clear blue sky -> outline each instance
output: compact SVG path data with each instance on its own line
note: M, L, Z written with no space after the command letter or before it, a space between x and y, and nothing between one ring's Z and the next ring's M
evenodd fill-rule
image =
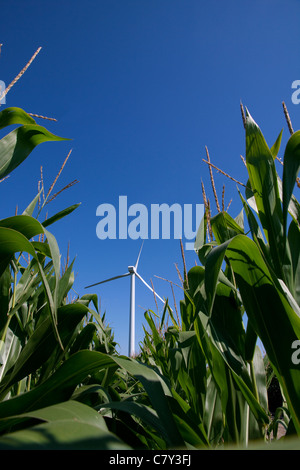
M96 208L103 203L117 204L120 195L128 196L128 204L141 203L150 209L151 204L202 204L201 179L205 185L215 211L214 203L210 188L208 168L202 161L207 145L213 163L240 180L245 181L246 175L240 155L245 153L244 132L239 108L241 100L261 127L270 147L283 127L283 147L289 136L282 110L282 100L286 102L295 130L300 120L300 107L291 102L292 82L300 79L299 0L246 0L240 1L158 0L33 1L12 0L1 5L1 79L8 85L40 45L42 50L26 73L7 95L6 106L18 106L29 112L56 118L58 122L37 121L56 134L70 138L71 142L41 144L31 155L0 187L1 218L12 215L17 204L20 213L35 196L42 164L47 189L51 183L71 147L73 152L57 184L57 191L74 179L81 181L48 206L49 216L73 203L82 202L78 210L52 227L64 257L70 240L71 257L75 257L76 289L81 296L85 293L84 286L127 271L127 266L134 263L141 244L140 240L99 240L96 235ZM179 240L145 240L139 271L148 283L152 277L157 293L169 298L172 306L171 291L167 283L154 277L160 276L178 283L174 262L182 268ZM114 331L123 353L127 354L129 303L129 277L91 290L101 297L101 307ZM141 337L143 314L148 307L156 310L152 295L137 279L136 290L137 343ZM227 204L232 197L231 216L237 216L241 207L235 184L215 173L219 196L225 182ZM194 265L196 257L192 252L186 252L188 269ZM178 303L182 295L178 288L176 294Z

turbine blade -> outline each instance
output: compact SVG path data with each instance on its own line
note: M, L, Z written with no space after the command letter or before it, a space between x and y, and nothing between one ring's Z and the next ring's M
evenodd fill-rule
M135 273L140 280L154 293L156 297L160 299L163 303L165 303L165 299L164 301L152 288L148 283L147 285L147 283L137 272Z
M135 266L135 269L137 269L139 261L139 260L143 246L144 242L144 240L143 240L140 250L138 256Z
M87 288L92 287L103 283L111 281L116 279L125 277L131 274L128 271L127 273L104 280L91 285L84 287Z

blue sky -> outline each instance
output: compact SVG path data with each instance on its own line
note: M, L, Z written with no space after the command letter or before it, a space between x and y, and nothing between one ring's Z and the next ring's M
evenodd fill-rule
M46 189L51 184L70 149L72 154L56 186L56 191L75 179L80 181L48 206L49 216L74 203L81 202L80 209L52 227L64 258L70 241L71 258L75 257L76 289L80 296L86 293L84 286L127 271L127 266L135 263L141 240L99 240L96 235L97 218L96 209L100 204L107 203L117 206L119 196L127 195L129 205L140 202L150 210L151 204L202 204L201 179L216 211L210 187L208 167L202 161L207 146L213 163L239 180L245 181L246 173L240 157L245 151L245 140L240 111L240 99L260 126L270 147L283 127L283 149L289 135L282 111L282 101L286 102L295 130L300 119L300 106L292 103L292 81L300 79L299 0L245 0L241 1L161 0L98 0L81 2L68 0L45 2L27 0L25 9L22 0L12 0L1 6L2 22L0 40L2 46L0 79L8 85L38 48L43 48L31 66L7 95L6 106L19 106L28 112L56 118L59 122L37 121L56 134L73 140L65 142L41 144L31 155L0 187L1 218L12 215L17 204L20 213L35 196L42 164ZM144 244L138 271L149 284L151 278L159 295L172 298L168 283L154 277L160 276L178 283L174 262L182 269L179 240L147 240ZM101 299L101 308L114 331L121 352L127 354L129 303L129 277L89 290L98 294ZM137 280L136 287L137 344L141 338L144 311L148 308L156 310L152 294ZM215 172L215 179L219 196L225 183L225 201L232 199L230 214L236 217L241 207L235 184ZM194 253L186 252L187 267L192 267L197 259ZM178 288L175 292L178 303L182 295Z

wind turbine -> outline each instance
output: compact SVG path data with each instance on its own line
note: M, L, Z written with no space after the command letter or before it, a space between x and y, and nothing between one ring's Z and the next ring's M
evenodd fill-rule
M130 289L130 308L129 331L129 356L132 357L134 356L135 348L135 277L137 276L154 294L154 295L164 303L166 303L150 286L139 274L137 271L139 260L143 246L142 243L137 259L135 266L128 266L128 272L105 280L96 283L85 287L85 288L89 288L97 285L124 277L131 276Z

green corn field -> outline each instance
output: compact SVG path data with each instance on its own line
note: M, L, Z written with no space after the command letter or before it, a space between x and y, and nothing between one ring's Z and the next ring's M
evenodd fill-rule
M297 197L300 160L300 131L292 131L288 141L283 145L281 131L271 148L267 144L260 128L247 109L241 106L245 136L245 163L249 179L238 185L237 193L240 198L241 212L234 218L223 208L212 214L202 186L206 210L194 244L200 264L187 269L177 316L166 302L160 319L150 310L145 312L145 329L138 356L131 358L118 355L113 332L99 308L97 294L71 297L74 283L74 261L62 266L59 243L51 232L52 225L75 210L78 205L73 205L47 219L43 219L45 205L52 199L53 186L45 197L43 186L22 214L0 220L0 449L166 450L170 449L201 450L253 448L266 449L299 448L300 426L300 366L297 352L300 342L300 207ZM18 108L5 108L0 113L0 128L8 132L0 141L0 181L5 178L27 158L37 145L47 142L57 145L64 140L36 123L33 116Z

